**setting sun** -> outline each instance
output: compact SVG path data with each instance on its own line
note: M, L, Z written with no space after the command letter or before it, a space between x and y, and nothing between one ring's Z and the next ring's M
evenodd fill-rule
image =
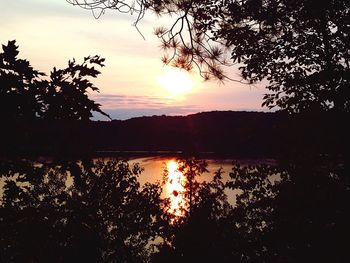
M172 96L183 94L191 90L193 86L193 81L188 72L186 71L175 68L167 68L164 74L158 77L159 84Z

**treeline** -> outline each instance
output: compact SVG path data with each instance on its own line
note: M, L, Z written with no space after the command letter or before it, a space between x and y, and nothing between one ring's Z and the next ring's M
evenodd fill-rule
M225 155L255 157L279 157L300 151L322 154L339 153L346 151L349 131L347 124L348 115L331 113L290 115L279 112L274 113L252 112L217 111L200 113L186 116L162 116L142 117L121 121L116 120L110 121L43 120L39 119L28 121L7 121L0 131L0 137L1 149L3 153L51 155L53 154L74 153L80 154L84 153L93 154L99 151L179 151L192 153L211 152Z

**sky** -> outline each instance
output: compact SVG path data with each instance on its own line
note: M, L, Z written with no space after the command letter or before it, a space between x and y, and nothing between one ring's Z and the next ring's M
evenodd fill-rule
M133 25L137 15L122 14L110 9L97 20L90 11L71 5L64 0L0 0L0 43L5 44L10 40L16 40L20 52L19 57L29 60L32 66L36 69L49 74L53 67L62 68L66 67L68 60L75 58L79 63L87 55L99 55L106 59L105 63L106 67L102 68L101 74L92 82L100 89L100 93L91 92L89 97L102 105L102 110L109 114L113 119L126 119L139 116L162 115L185 115L199 112L217 110L238 110L259 111L267 109L261 107L263 94L267 92L261 84L250 86L231 81L227 81L223 84L216 81L204 81L196 71L188 73L183 71L179 72L172 67L164 65L161 61L163 52L160 48L160 42L153 33L155 27L168 23L169 19L159 19L152 15L148 15L140 22L138 27L145 39L140 34ZM231 68L226 71L231 76L240 78L237 69ZM95 119L106 120L103 115L95 115Z

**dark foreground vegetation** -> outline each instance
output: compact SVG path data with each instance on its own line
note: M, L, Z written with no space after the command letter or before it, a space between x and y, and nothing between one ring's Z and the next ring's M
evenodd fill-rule
M305 159L301 162L281 163L277 166L258 165L252 166L233 165L228 181L223 180L221 170L216 172L211 181L199 183L197 179L206 167L205 162L191 158L180 160L179 170L186 176L185 191L180 193L185 201L180 218L169 211L169 200L161 196L161 183L140 185L137 177L143 172L139 166L130 166L126 161L116 160L107 162L86 160L45 164L40 164L22 160L2 161L0 169L3 184L0 212L0 262L229 262L347 262L349 258L347 240L349 233L349 178L344 164L327 158ZM227 190L238 190L235 203L227 195Z

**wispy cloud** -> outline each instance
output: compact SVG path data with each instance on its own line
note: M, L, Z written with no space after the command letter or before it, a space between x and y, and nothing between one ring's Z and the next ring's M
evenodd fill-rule
M164 115L173 116L182 115L186 115L203 111L194 107L184 106L173 106L171 107L167 107L155 109L147 108L137 108L139 109L131 108L123 108L112 110L106 110L105 112L109 114L110 115L112 119L124 120L136 117L158 115L156 116ZM95 120L106 120L106 118L105 117L98 114L97 113L94 117Z
M147 96L132 96L126 95L104 94L95 94L90 96L91 98L102 105L103 108L108 110L112 109L127 108L154 108L156 109L160 107L166 107L175 102L171 99L163 98Z
M122 120L141 116L164 115L185 115L201 111L204 110L195 105L186 105L176 104L175 100L164 98L153 97L147 96L133 96L105 94L99 94L91 96L91 98L102 105L102 109L112 117L112 119L122 119ZM103 116L96 115L94 119L104 119Z

